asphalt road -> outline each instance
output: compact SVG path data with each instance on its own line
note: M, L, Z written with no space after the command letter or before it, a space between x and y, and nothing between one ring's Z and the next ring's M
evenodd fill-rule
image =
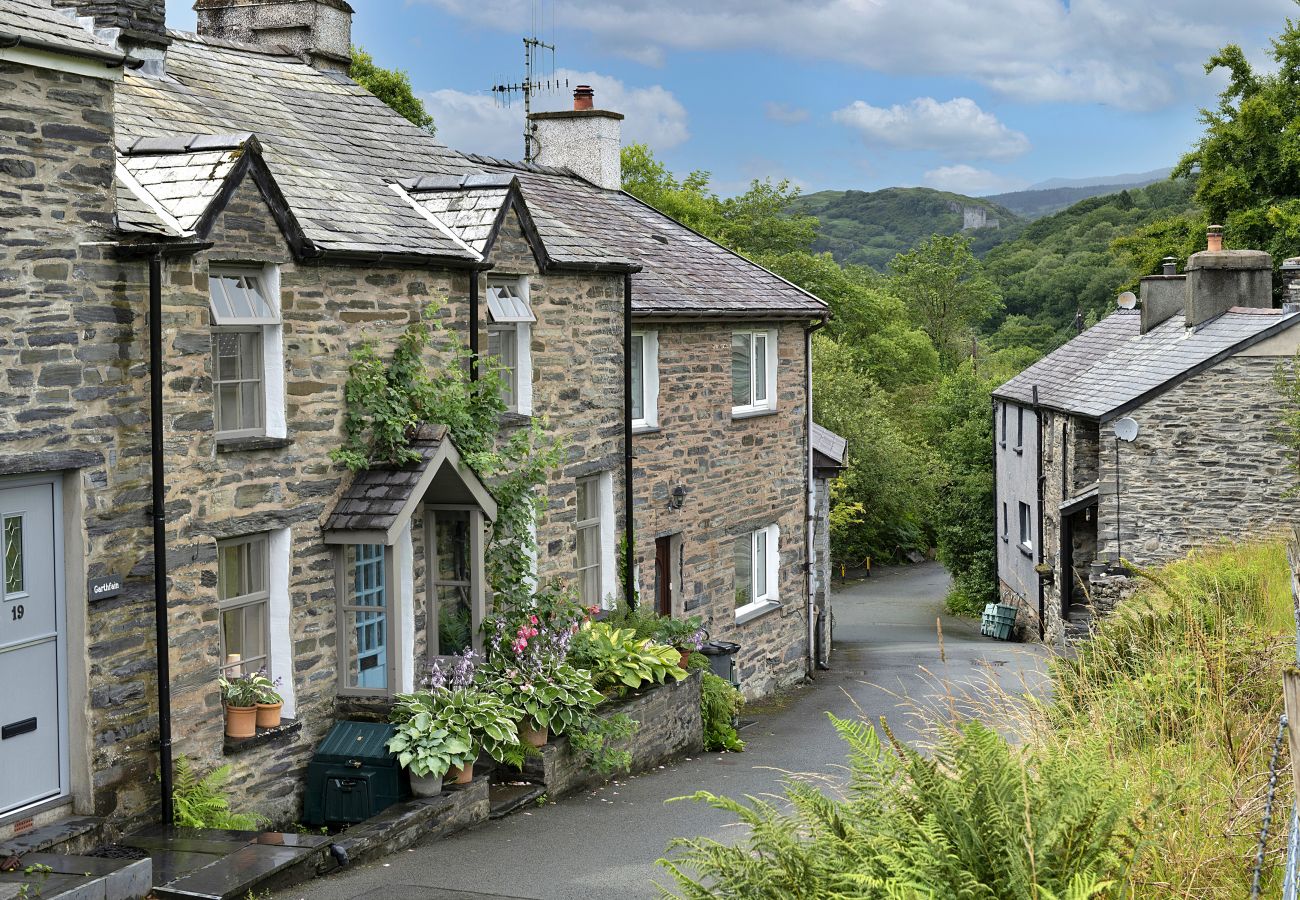
M779 794L784 772L813 773L841 780L844 748L825 715L887 717L895 732L905 738L917 735L916 707L944 710L952 704L942 682L957 685L958 696L991 679L1012 692L1038 682L1043 652L1040 647L997 642L980 636L976 623L944 617L941 603L949 581L940 565L932 563L879 571L869 579L842 589L834 598L835 639L831 671L819 673L816 682L744 713L755 722L741 731L748 748L743 754L708 754L542 807L517 813L444 840L420 845L382 861L301 885L279 896L288 900L342 900L346 898L421 900L582 900L659 897L654 881L672 886L666 871L655 865L672 837L702 835L733 841L743 834L727 816L699 803L664 801L703 789L730 796ZM936 620L942 621L942 658Z

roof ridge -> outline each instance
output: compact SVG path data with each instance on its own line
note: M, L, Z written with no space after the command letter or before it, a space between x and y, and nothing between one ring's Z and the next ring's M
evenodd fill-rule
M118 154L126 156L163 155L245 149L260 150L260 144L255 134L251 132L233 133L178 133L164 136L138 137L128 143L117 143Z
M495 167L511 169L539 174L560 176L586 180L568 167L545 166L536 163L501 159L482 154L470 153L461 151L461 156L472 162Z

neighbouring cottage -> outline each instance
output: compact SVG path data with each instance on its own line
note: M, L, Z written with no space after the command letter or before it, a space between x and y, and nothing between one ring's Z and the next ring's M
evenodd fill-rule
M0 838L77 812L123 827L157 814L161 667L173 745L203 768L230 762L234 786L277 822L297 819L306 760L342 710L413 687L421 663L472 646L489 605L481 555L496 503L437 422L413 436L418 462L352 474L328 459L341 440L349 354L368 340L384 355L433 302L444 328L506 366L504 435L539 420L567 453L546 487L535 574L569 580L587 603L608 608L622 595L628 569L646 597L662 582L667 612L707 616L713 634L742 642L741 685L753 696L800 678L811 666L810 616L815 616L813 458L808 419L807 328L826 317L825 304L618 191L617 140L572 141L574 158L521 166L452 152L345 78L351 10L342 0L199 0L199 35L166 31L161 0L0 0L0 168L12 182L0 244L4 332L0 419L0 670L30 688L0 696L0 765ZM243 745L223 739L217 675L266 669L284 685L283 725ZM460 363L435 339L429 366ZM165 549L166 579L155 579L155 541ZM618 543L630 537L636 550L620 572ZM660 537L671 552L655 582ZM596 146L601 170L579 156ZM154 517L154 483L166 486Z
M1214 540L1263 533L1294 521L1294 502L1284 495L1293 478L1294 453L1278 439L1285 403L1273 383L1279 366L1293 359L1300 345L1300 304L1272 308L1270 255L1261 251L1221 249L1221 231L1212 227L1208 250L1191 255L1181 276L1170 258L1162 274L1141 279L1139 308L1121 308L994 391L998 578L1003 601L1021 607L1017 629L1056 642L1088 621L1092 610L1107 611L1131 586L1119 560L1145 567L1167 562ZM1284 264L1289 300L1300 285L1300 259Z

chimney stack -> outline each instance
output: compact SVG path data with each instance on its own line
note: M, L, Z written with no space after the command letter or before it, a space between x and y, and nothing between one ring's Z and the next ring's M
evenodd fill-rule
M101 38L116 43L135 58L144 60L148 64L155 60L157 65L149 67L160 71L165 49L171 43L166 31L165 0L51 0L55 8L71 8L79 16L92 18L96 32Z
M346 0L196 0L194 6L198 19L197 34L274 50L289 50L317 69L346 73L350 66L350 35L353 10Z
M610 190L621 190L621 130L622 114L594 108L594 90L589 85L579 85L574 93L574 109L565 111L533 113L530 117L535 150L534 161L541 165L566 168L600 187Z
M1207 231L1207 250L1192 255L1187 261L1184 310L1186 327L1195 327L1235 307L1272 309L1272 263L1270 253L1256 250L1222 250L1223 226L1211 225Z
M1162 259L1162 274L1140 278L1140 332L1144 334L1183 311L1185 299L1185 288L1186 276L1176 274L1177 259L1171 256Z
M1293 257L1285 260L1282 264L1281 271L1283 286L1282 299L1284 304L1293 304L1300 303L1300 257Z

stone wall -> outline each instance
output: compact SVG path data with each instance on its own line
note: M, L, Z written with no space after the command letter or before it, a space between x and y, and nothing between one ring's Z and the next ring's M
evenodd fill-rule
M1116 545L1115 466L1114 442L1102 441L1098 542L1098 559L1112 560L1117 552L1140 567L1162 564L1184 555L1188 549L1224 538L1235 539L1268 534L1294 522L1295 503L1283 495L1294 482L1294 454L1278 438L1285 403L1272 384L1274 372L1289 356L1253 356L1242 352L1176 386L1129 413L1140 425L1137 440L1119 447L1121 546Z
M630 773L643 772L686 755L702 752L704 747L701 705L701 674L695 671L682 680L644 689L600 708L600 714L607 717L624 714L640 724L635 734L616 748L631 752ZM604 783L608 778L586 767L581 755L573 751L566 736L559 736L542 748L540 756L530 756L525 764L524 775L546 786L548 798L554 800L580 790Z
M56 473L63 486L72 788L77 812L104 815L147 808L154 798L156 720L148 511L150 502L144 268L117 262L105 242L113 225L112 70L99 79L0 62L0 168L4 184L0 207L0 476ZM85 579L114 573L127 577L121 596L88 604Z
M652 598L656 538L680 533L683 551L674 616L702 616L713 638L741 644L737 662L743 691L749 698L764 695L800 679L806 672L808 633L806 614L808 595L806 511L807 439L803 325L795 323L779 325L776 412L739 419L731 416L730 346L732 327L724 323L682 325L638 323L638 329L658 330L659 428L634 436L636 560L643 597ZM737 537L776 523L780 529L779 608L747 623L736 624L733 546ZM681 509L671 508L672 489L680 485L686 492Z
M831 650L832 616L831 602L832 568L829 517L831 498L831 482L824 478L814 478L814 535L813 546L815 558L813 575L816 606L821 615L817 649L819 662L828 662Z

